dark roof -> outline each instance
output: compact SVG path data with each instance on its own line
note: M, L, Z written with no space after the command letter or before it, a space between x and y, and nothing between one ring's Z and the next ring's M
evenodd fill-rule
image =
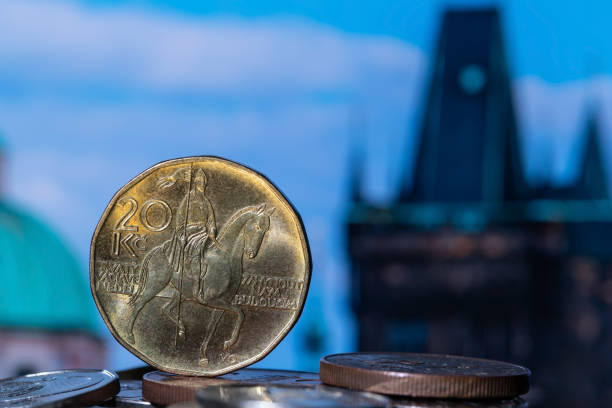
M424 115L419 148L414 170L405 172L412 180L404 180L400 195L400 202L490 202L521 199L526 190L518 144L515 119L499 16L496 8L476 11L448 11L444 16L441 33L431 74L431 83Z
M431 80L414 169L406 169L398 201L387 207L380 207L368 204L360 192L362 172L359 159L351 161L351 196L353 203L348 219L349 224L402 225L418 228L437 228L449 224L464 229L478 229L490 224L557 222L572 224L572 230L583 231L581 225L606 224L606 230L612 229L612 209L599 141L599 131L594 111L588 117L578 175L574 184L562 187L543 185L533 189L525 179L509 79L498 12L494 9L473 11L448 11L444 17L435 59L431 69ZM598 238L586 239L590 235L582 231L583 246Z
M584 146L580 172L576 182L573 188L573 197L579 199L609 199L609 191L608 184L601 153L598 122L594 113L591 113L588 117L586 129L586 134L584 138Z
M577 159L579 164L576 178L571 184L559 187L548 184L533 188L530 194L530 198L537 199L578 200L606 200L610 198L608 181L606 175L606 171L604 166L600 141L598 121L595 112L590 111L587 116L586 124L582 142L582 147L580 155Z
M348 161L349 181L349 195L351 202L358 203L364 201L362 190L363 184L363 174L364 170L363 167L363 153L357 145L350 149Z

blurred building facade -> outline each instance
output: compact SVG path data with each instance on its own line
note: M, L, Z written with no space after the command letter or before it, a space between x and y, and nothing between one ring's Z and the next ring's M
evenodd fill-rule
M361 194L360 163L354 163L351 185L352 202L347 219L348 249L352 271L352 304L359 323L359 349L446 353L485 357L525 364L533 370L535 388L541 390L541 403L550 406L609 406L612 402L611 358L607 357L612 337L610 322L612 310L612 206L600 150L596 111L589 117L585 127L579 173L573 185L557 188L551 185L534 186L526 182L499 14L495 9L445 12L430 75L430 82L414 169L407 169L397 199L387 207L370 204Z
M72 254L54 232L32 215L0 198L0 378L34 372L70 368L101 368L105 366L105 347L96 330L96 314L84 274ZM4 146L1 146L0 165L4 160Z

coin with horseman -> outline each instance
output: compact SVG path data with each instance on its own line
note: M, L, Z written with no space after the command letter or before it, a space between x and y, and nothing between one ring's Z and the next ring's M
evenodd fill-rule
M102 316L115 338L139 358L163 370L188 375L220 375L248 365L262 358L278 344L299 318L307 294L311 270L310 252L301 219L287 199L266 177L244 166L218 157L191 157L163 162L148 169L122 187L111 200L100 220L92 240L90 259L90 278L92 293Z

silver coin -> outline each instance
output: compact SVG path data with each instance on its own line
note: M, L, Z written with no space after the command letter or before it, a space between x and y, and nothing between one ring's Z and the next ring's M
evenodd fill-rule
M114 373L104 370L92 370L81 369L77 370L63 370L48 372L44 372L0 380L0 407L56 407L93 405L109 399L116 395L119 390L118 376Z
M197 402L193 401L194 402L183 402L170 405L167 405L166 408L200 408L200 406Z
M516 398L509 400L474 400L470 401L466 400L438 400L420 399L398 398L392 398L391 400L394 408L527 408L528 404L523 398Z
M212 408L290 408L333 407L337 408L350 407L391 407L391 401L386 397L376 394L326 386L308 387L289 385L256 385L228 384L206 387L197 391L197 399L201 407Z
M149 401L145 400L142 395L142 380L120 380L120 390L113 400L112 400L100 405L106 407L151 407L152 405Z
M151 406L150 402L143 399L142 394L142 380L120 380L120 390L115 399L115 405L118 407L147 406Z

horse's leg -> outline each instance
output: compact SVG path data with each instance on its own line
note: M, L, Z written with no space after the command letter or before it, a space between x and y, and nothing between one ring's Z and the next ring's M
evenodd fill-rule
M238 339L239 332L241 328L244 318L244 313L239 306L231 305L232 310L237 316L236 322L234 324L233 330L229 340L225 341L224 344L223 350L226 351L236 343Z
M203 341L200 348L200 355L199 366L208 366L208 360L206 352L209 343L223 314L223 310L216 309L212 309L211 316L206 329L206 333Z
M152 268L148 264L145 272L148 274L145 287L138 297L128 320L128 332L126 338L129 343L134 344L135 341L133 333L133 328L136 320L139 314L146 304L150 302L161 290L163 290L170 280L172 275L171 269L168 266L166 276L160 272L165 271L164 268ZM155 273L151 272L155 270Z
M244 319L244 314L239 306L233 305L225 300L223 299L209 299L205 304L210 307L233 313L237 316L230 338L224 342L223 351L227 351L230 347L234 345L238 339L239 332L241 328L242 323Z
M180 339L184 339L185 335L185 328L179 315L178 314L178 305L180 297L180 293L178 291L174 291L172 296L169 302L162 306L162 311L179 329L178 335Z
M136 302L133 308L133 310L129 317L128 324L128 329L126 338L129 343L134 344L135 342L133 331L134 326L136 319L144 306L154 297L154 295L150 297L144 297L145 293L143 293Z

